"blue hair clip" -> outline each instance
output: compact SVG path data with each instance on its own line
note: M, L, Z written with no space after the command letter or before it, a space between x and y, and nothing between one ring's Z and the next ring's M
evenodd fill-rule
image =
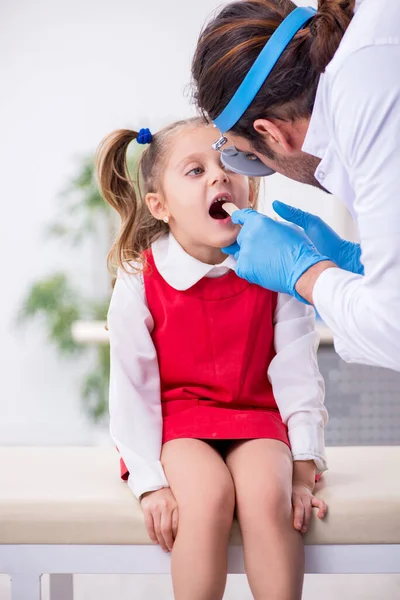
M141 128L139 132L137 138L137 143L142 144L148 144L152 141L152 137L153 137L150 131L150 129L146 128Z

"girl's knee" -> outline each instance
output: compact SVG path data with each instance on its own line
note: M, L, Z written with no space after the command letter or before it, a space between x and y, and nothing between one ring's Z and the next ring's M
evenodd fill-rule
M291 521L292 517L292 506L290 489L283 489L268 487L248 494L242 492L240 500L238 504L238 511L242 518L246 519L246 521L250 519L256 523L262 521L281 525L286 522Z
M292 510L291 492L286 489L276 489L266 495L266 512L267 518L271 518L276 521L285 521L289 519L291 520Z
M206 509L208 517L211 519L217 518L226 520L232 522L235 505L235 491L233 481L227 478L225 482L215 490L210 490L207 499L207 504Z
M180 519L186 519L192 521L197 520L200 526L210 524L214 527L230 527L232 523L235 505L235 493L233 481L228 478L224 481L219 481L214 488L207 489L205 493L199 494L195 497L192 494L187 498L178 506L179 510Z

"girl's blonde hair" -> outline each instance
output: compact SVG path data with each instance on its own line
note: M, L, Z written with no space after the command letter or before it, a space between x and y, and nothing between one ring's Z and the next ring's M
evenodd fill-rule
M184 129L191 127L206 126L204 119L196 117L173 123L153 135L152 140L145 148L139 158L134 179L130 177L127 161L127 152L129 144L138 137L138 132L126 129L117 130L106 136L100 144L96 156L96 164L97 176L100 192L105 201L117 211L121 220L120 231L109 252L107 260L108 268L112 271L119 267L127 271L126 263L130 261L140 264L142 269L145 262L144 253L158 237L169 231L169 226L161 220L156 219L151 213L145 201L146 193L159 191L162 170L166 160L167 151L174 136ZM251 184L255 190L255 203L258 195L258 184L253 180Z

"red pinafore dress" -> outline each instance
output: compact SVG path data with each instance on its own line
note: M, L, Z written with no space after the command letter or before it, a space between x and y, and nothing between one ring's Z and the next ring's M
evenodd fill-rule
M268 367L275 354L273 339L273 320L278 294L241 280L233 270L218 278L203 278L188 290L179 291L170 286L158 272L151 251L147 255L148 265L144 272L145 295L154 321L152 337L157 352L160 377L163 424L163 443L178 438L195 438L208 440L270 438L279 440L289 445L287 429L280 416L267 375ZM127 478L128 472L121 458L121 477Z

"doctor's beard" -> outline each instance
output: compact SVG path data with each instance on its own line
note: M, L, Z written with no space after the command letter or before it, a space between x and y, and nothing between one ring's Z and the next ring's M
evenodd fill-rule
M274 169L277 172L291 179L320 189L328 193L331 193L324 188L316 178L314 174L322 159L301 151L295 155L290 157L284 157L274 152L267 146L263 140L259 140L257 146L258 153L263 155L269 161L264 164Z
M290 178L296 181L316 187L326 191L316 178L315 176L315 172L321 161L321 159L306 153L302 152L300 155L282 159L280 156L277 162L281 173Z
M322 159L301 151L298 155L284 158L275 154L274 161L274 167L277 172L293 180L316 187L330 194L320 183L315 176L315 172Z

